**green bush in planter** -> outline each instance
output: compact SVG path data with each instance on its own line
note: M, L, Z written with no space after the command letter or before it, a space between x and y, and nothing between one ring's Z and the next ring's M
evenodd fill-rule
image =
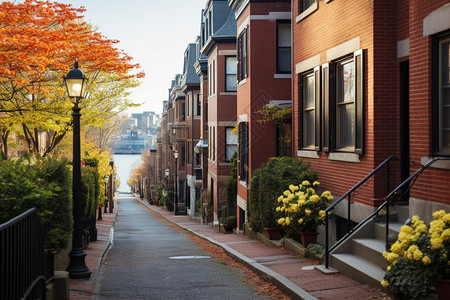
M44 224L48 225L48 231L45 243L45 248L47 253L55 253L67 247L69 237L72 231L73 222L72 215L71 171L66 160L58 160L50 157L40 158L25 156L25 157L6 159L0 159L0 222L1 224L35 206Z
M237 217L235 216L228 216L225 220L224 224L228 225L229 226L234 229L235 227L236 229L237 223Z
M275 209L277 205L277 198L288 188L290 184L296 183L300 183L305 180L313 182L317 179L317 173L309 169L309 164L297 159L288 157L275 157L269 159L267 163L263 163L260 168L255 171L252 176L250 188L249 215L249 225L255 231L262 232L264 227L278 227L277 218Z

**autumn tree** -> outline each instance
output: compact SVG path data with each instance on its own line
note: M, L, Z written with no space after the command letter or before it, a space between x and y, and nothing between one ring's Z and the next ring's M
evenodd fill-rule
M127 97L127 89L137 86L144 74L138 71L140 65L131 63L132 58L114 46L119 42L107 38L83 20L84 7L74 9L71 5L37 0L26 0L22 3L4 2L0 3L0 131L3 145L7 140L9 131L15 130L21 133L27 141L29 151L38 153L42 147L39 143L39 132L46 131L49 136L43 155L52 151L72 127L71 109L73 105L66 97L62 78L73 66L74 61L78 60L82 69L90 79L88 89L89 97L83 100L81 106L83 110L82 125L102 126L103 121L133 105Z

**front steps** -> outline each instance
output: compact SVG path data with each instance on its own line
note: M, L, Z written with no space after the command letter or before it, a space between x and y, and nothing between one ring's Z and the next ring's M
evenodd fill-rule
M386 243L385 239L386 231L386 223L371 221L357 231L346 241L332 252L329 258L330 266L338 270L342 273L356 280L370 284L376 287L381 287L381 280L383 279L387 265L387 261L383 258L383 253L386 249ZM389 225L389 240L392 242L396 240L401 227L404 224L393 220Z

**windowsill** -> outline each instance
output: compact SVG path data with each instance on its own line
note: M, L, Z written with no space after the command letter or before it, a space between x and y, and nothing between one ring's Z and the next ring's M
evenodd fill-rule
M311 6L296 17L296 21L297 23L304 19L318 9L318 2L316 1L315 3L311 5Z
M430 167L440 169L450 170L450 160L437 160L439 161L435 161ZM422 157L421 160L421 164L423 165L425 164L433 158L427 157Z
M330 155L328 156L329 160L339 161L355 163L359 163L361 162L360 159L359 154L353 153L334 152L333 152L328 154Z
M292 77L292 75L290 74L280 74L282 73L278 74L279 73L275 74L274 73L274 78L277 79L291 79Z
M237 92L233 91L235 92L221 92L218 94L223 96L224 95L237 95Z
M243 79L238 83L238 86L240 86L244 85L247 81L247 78L249 77L247 77Z
M244 181L239 180L240 185L246 188L247 188L247 183Z
M316 159L320 158L319 154L314 150L298 150L297 152L297 156L305 158L311 158Z

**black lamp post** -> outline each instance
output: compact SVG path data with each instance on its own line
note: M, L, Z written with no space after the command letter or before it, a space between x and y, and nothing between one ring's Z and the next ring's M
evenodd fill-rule
M174 203L174 215L178 215L179 214L178 205L178 195L177 178L177 164L178 154L179 154L177 150L174 150L173 153L175 160L175 180L174 184L175 188Z
M78 62L75 62L74 69L70 71L64 79L69 97L74 100L73 115L73 191L73 218L74 222L72 240L72 248L69 254L70 260L69 265L66 270L71 278L86 278L91 276L91 273L85 263L85 258L86 254L83 249L82 234L82 210L81 187L81 167L80 144L80 111L79 104L80 100L84 95L87 79L82 71L78 69Z
M109 177L107 175L104 177L105 183L105 200L104 209L104 213L107 213L108 203L108 197L107 186L107 182Z

